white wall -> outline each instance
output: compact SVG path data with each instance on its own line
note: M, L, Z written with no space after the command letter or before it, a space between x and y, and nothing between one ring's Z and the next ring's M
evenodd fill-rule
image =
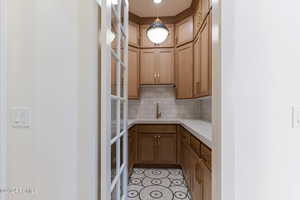
M300 159L299 155L300 149L300 129L292 129L291 105L300 105L300 94L299 90L300 82L300 63L299 54L300 40L299 1L295 0L280 1L276 0L257 0L245 1L229 0L222 2L221 15L222 19L221 40L222 49L221 66L222 74L221 78L222 90L221 104L222 108L222 123L218 123L221 128L221 136L218 128L215 129L215 141L219 143L223 157L219 160L222 165L222 183L223 189L234 188L234 190L222 191L223 200L300 200L299 190L300 186ZM227 152L236 152L233 155ZM229 194L228 191L235 192Z
M23 106L32 108L33 114L33 124L31 129L15 129L9 126L8 135L8 144L7 175L8 187L34 188L36 192L36 199L50 200L81 199L95 199L96 189L94 185L96 178L94 173L96 160L95 155L95 146L97 130L97 17L97 11L94 0L58 0L36 1L30 0L24 1L8 0L8 100L9 108ZM24 200L33 198L31 194L19 194L10 197L15 200L20 199Z

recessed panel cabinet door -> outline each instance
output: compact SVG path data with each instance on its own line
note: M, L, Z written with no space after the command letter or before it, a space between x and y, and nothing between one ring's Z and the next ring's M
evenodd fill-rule
M171 49L159 49L158 54L159 61L159 65L157 66L158 76L158 83L161 84L174 84L174 52L173 48Z
M192 98L193 96L193 45L194 44L190 43L176 49L176 93L177 99L183 99Z
M138 144L139 148L138 149L138 161L139 163L148 164L152 164L156 162L156 152L157 144L156 135L154 134L147 134L139 133L138 140Z
M211 172L203 162L201 164L203 172L202 178L203 176L203 200L212 200L212 174Z
M128 31L129 39L128 41L129 45L133 45L134 46L139 47L139 25L132 22L129 22L128 27Z
M190 17L189 17L176 24L176 36L175 43L176 41L176 46L179 46L189 42L193 40L193 16L192 16Z
M201 163L201 159L197 156L195 152L192 151L191 154L190 158L191 158L191 179L192 184L191 185L192 199L201 200L203 200L203 171Z
M176 142L177 144L176 134L161 134L157 136L158 138L158 145L159 149L158 150L158 156L157 154L158 159L158 163L165 164L176 164L177 158L176 160L177 154L177 147Z
M201 48L200 37L197 37L194 42L194 76L194 86L193 91L194 97L200 97L201 95L200 87L201 81L200 77L201 67Z
M139 54L139 49L131 47L129 47L128 50L128 91L128 98L131 99L137 99L139 96L139 73L140 69Z
M142 50L141 51L141 68L140 79L141 84L155 84L157 79L156 66L157 66L156 51L155 49L144 49Z
M209 77L210 73L210 69L209 56L210 56L209 52L210 48L209 37L209 25L208 20L206 20L204 25L200 31L200 47L201 45L200 52L201 53L200 60L200 85L200 96L207 96L209 95L210 85L209 83L210 79Z

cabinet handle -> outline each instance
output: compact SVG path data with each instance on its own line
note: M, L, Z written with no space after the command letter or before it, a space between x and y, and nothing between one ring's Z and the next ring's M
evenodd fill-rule
M154 75L154 81L156 84L156 73L155 71L153 77ZM155 135L155 137L156 137L156 136Z
M158 137L158 145L160 145L160 136L156 136Z
M160 82L160 73L158 71L157 75L158 73L158 82Z

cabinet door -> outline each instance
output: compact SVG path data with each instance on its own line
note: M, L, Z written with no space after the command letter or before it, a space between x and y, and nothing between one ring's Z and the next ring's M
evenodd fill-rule
M135 155L134 148L134 133L132 129L130 131L129 129L128 136L128 170L129 174L131 174L134 162Z
M157 142L157 138L156 140L157 135L155 134L147 134L139 133L138 136L138 162L142 164L152 164L156 162L156 156Z
M174 45L174 25L172 24L166 24L167 29L168 27L169 33L169 34L166 40L161 44L155 44L148 39L147 32L147 28L148 30L149 25L141 25L141 47L144 48L164 47L173 47Z
M137 99L139 96L139 71L140 67L139 56L139 51L137 48L129 47L128 50L128 98L131 99Z
M193 91L194 97L200 97L201 95L200 87L201 81L200 77L201 65L201 57L200 59L201 53L201 48L200 37L197 37L194 42L194 48L193 46L194 54L194 86Z
M176 134L160 134L156 137L158 137L158 149L157 162L161 164L176 164L177 158L176 160L177 154L177 144Z
M157 67L158 79L159 84L174 84L174 52L173 48L171 49L159 49L158 52L158 59L159 59L158 63L159 63Z
M189 17L176 24L176 40L175 38L176 46L178 46L187 43L193 40L193 16Z
M193 96L193 45L194 44L190 43L185 45L178 48L177 47L176 54L176 91L177 99L183 99L192 98Z
M191 152L188 146L187 145L183 145L183 149L184 153L183 152L184 159L183 157L184 169L184 173L187 184L190 189L191 187L191 163L190 152Z
M192 167L191 174L191 187L192 199L203 200L203 171L202 167L201 160L196 154L196 153L192 151L191 154L191 169Z
M203 162L201 164L203 172L203 176L202 174L203 180L203 200L212 200L212 176L211 172L206 166Z
M203 17L203 19L207 16L210 10L211 4L210 0L201 0L201 10Z
M145 50L141 50L141 72L140 74L141 84L155 84L156 82L157 77L156 72L157 61L155 49L143 49Z
M209 59L209 55L210 46L209 39L209 25L208 20L206 20L201 30L200 31L200 47L201 45L200 52L201 53L200 60L200 96L208 96L209 94L210 86L209 82L210 78L209 79L210 74L209 71L210 73L209 67L210 69Z
M139 25L132 22L129 22L128 27L128 34L129 38L128 41L129 45L133 45L134 46L139 47Z

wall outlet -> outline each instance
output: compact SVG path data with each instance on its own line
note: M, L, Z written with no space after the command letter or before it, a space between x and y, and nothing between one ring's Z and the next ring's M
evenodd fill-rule
M293 128L300 128L300 106L294 106L293 109Z
M31 110L30 108L22 107L15 107L11 109L12 113L12 127L17 128L30 128L31 126Z

